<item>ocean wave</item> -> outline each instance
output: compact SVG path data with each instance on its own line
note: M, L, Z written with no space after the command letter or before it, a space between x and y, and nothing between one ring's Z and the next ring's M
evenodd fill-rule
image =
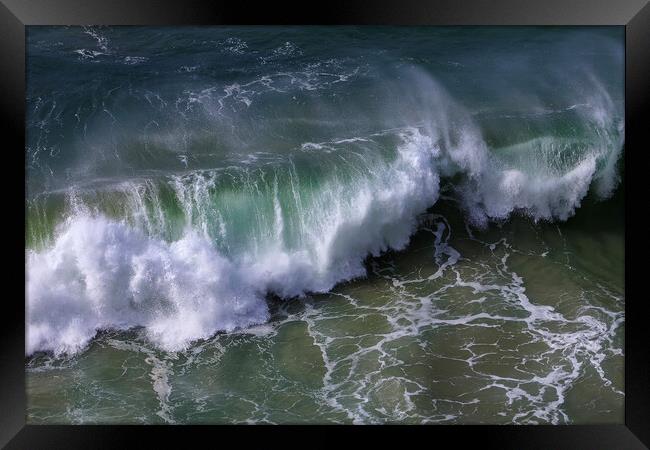
M166 350L176 351L220 331L231 331L267 321L269 316L265 295L292 297L331 290L335 284L365 275L364 258L389 250L403 250L417 227L417 217L438 201L442 179L453 184L453 192L471 224L481 227L519 211L536 220L565 220L572 215L593 184L599 196L610 195L618 179L616 164L622 148L622 126L605 89L595 83L587 107L574 110L583 135L569 139L560 135L526 140L514 147L490 148L474 118L428 74L415 70L403 75L399 85L379 85L386 96L371 116L368 110L359 112L358 120L383 126L354 136L340 135L318 142L304 142L267 164L242 163L216 169L174 173L168 171L152 180L122 180L92 188L66 189L64 206L45 214L51 200L44 194L46 206L35 202L30 214L31 232L41 225L38 218L51 215L40 230L50 234L40 247L27 250L27 354L46 350L58 354L79 352L100 329L143 327L150 340ZM244 101L242 86L232 85L228 95ZM341 112L336 111L317 117L328 122ZM190 162L183 152L185 169Z
M122 222L96 215L81 207L60 226L53 246L43 251L31 251L28 258L28 353L40 350L67 353L78 351L101 329L143 326L152 340L167 350L179 350L194 340L208 337L218 331L229 331L265 321L269 317L263 295L269 292L285 297L300 296L307 292L326 292L338 282L364 275L363 260L368 253L376 255L389 248L402 249L416 227L416 217L437 195L439 180L436 172L430 169L432 152L426 138L411 129L396 161L366 179L358 181L351 196L342 198L344 186L332 181L310 200L295 204L312 212L296 219L302 227L296 242L288 243L283 236L285 224L276 181L271 192L272 209L265 225L259 228L268 230L270 235L246 236L246 245L231 261L221 255L210 238L208 227L214 227L213 211L200 210L211 200L209 181L201 183L195 179L188 187L179 179L174 180L176 196L186 208L185 216L190 219L181 239L170 243L148 235ZM191 224L192 216L199 223Z

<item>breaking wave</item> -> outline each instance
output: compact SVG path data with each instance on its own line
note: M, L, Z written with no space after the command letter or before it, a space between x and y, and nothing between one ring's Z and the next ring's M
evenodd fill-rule
M471 224L480 227L523 213L535 220L567 220L591 189L596 196L608 197L619 183L616 165L623 147L623 116L603 86L591 77L589 96L570 99L559 110L542 110L531 104L537 115L500 119L500 128L516 127L536 130L525 137L489 137L489 123L454 100L437 81L423 71L411 70L374 79L358 99L325 101L309 87L300 106L280 102L286 121L248 120L272 101L285 98L286 75L269 76L256 83L204 92L182 114L194 114L196 129L183 129L184 151L179 151L179 134L151 124L144 139L125 128L126 141L112 142L116 157L90 157L92 182L80 177L71 185L43 190L28 199L27 302L28 309L27 352L75 353L83 349L99 330L142 327L151 341L169 352L184 349L193 341L268 321L266 297L270 294L286 298L330 290L335 284L366 275L365 259L385 251L404 249L418 226L418 217L437 202L441 194L455 198ZM247 151L208 158L205 150L239 145ZM224 129L239 120L243 124L226 139ZM219 131L206 137L200 129L209 122ZM170 167L152 168L146 161L169 161ZM242 108L223 116L228 101ZM86 140L100 143L101 131L97 135ZM146 160L138 168L134 154ZM292 133L292 140L274 138ZM160 105L172 104L160 98Z

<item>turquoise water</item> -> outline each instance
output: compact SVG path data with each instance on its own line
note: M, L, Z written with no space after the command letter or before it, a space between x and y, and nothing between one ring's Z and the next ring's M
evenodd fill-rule
M623 143L623 31L615 27L418 27L242 27L152 28L130 27L41 27L28 29L27 206L26 249L28 422L33 423L621 423L623 419L624 256L621 175Z

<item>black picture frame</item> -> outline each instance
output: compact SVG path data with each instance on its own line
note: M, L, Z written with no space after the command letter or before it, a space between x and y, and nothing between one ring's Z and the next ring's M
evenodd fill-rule
M645 0L561 0L527 1L522 0L432 1L415 0L335 1L315 5L203 1L193 0L0 0L0 45L1 49L0 92L4 147L2 160L11 175L2 177L5 208L4 224L9 228L5 235L5 273L12 289L5 292L2 309L0 364L0 445L9 448L105 448L139 446L154 436L164 442L187 445L200 435L211 434L214 445L225 445L226 434L246 433L248 439L259 436L282 445L289 436L279 434L288 427L258 427L254 430L238 426L203 427L127 426L46 426L26 425L24 269L19 262L25 255L24 244L17 238L24 223L17 212L25 208L24 196L25 154L19 151L25 144L25 25L186 25L263 24L450 25L617 25L625 27L626 51L625 102L626 128L625 173L625 284L626 288L625 377L625 424L618 425L519 426L417 426L377 427L309 426L310 444L334 446L340 442L340 434L387 437L387 433L398 436L403 444L419 437L432 444L443 439L460 446L472 442L482 446L502 448L633 449L650 447L650 345L645 330L647 296L634 295L630 287L643 284L643 263L635 264L631 260L644 254L642 234L632 230L642 228L644 190L633 187L635 181L642 181L644 166L640 158L650 150L647 137L650 84L650 4ZM640 205L633 199L636 195L641 197Z

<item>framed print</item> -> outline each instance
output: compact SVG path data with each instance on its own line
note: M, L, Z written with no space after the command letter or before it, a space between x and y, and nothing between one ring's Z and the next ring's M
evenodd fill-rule
M642 284L642 239L634 231L644 190L629 183L642 179L648 88L649 5L631 0L616 6L607 2L374 3L346 2L309 12L272 4L258 9L206 2L3 2L3 119L6 126L6 201L25 217L8 208L6 222L24 227L25 243L8 246L8 270L23 271L12 259L24 256L24 278L9 276L19 295L7 295L3 346L1 443L9 448L121 446L143 434L186 439L194 433L249 433L247 425L262 436L290 428L334 442L336 432L436 436L501 448L646 448L650 376L643 298L628 288Z

